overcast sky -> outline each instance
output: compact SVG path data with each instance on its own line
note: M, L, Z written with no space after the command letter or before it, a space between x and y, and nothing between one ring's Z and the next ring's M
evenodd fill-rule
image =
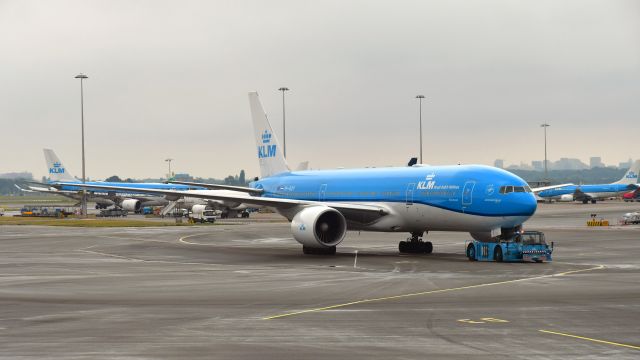
M204 177L222 177L246 169L248 177L259 173L246 92L257 90L277 134L281 137L282 103L278 87L287 86L287 152L291 165L307 159L313 168L401 165L419 152L417 93L426 95L423 110L425 164L492 163L498 157L510 163L543 159L543 134L540 124L548 121L549 158L575 157L588 161L589 156L601 156L608 165L640 156L640 1L540 1L343 1L86 1L0 1L0 172L28 170L38 177L46 173L42 147L54 148L73 175L81 175L79 81L73 77L81 71L90 77L85 83L85 104L87 175L99 179L115 174L125 177L159 177L166 174L166 157L174 158L173 169Z

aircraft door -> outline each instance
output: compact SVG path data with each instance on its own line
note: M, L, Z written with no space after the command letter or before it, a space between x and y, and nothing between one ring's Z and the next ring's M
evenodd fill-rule
M324 201L326 196L326 194L327 184L322 184L319 191L319 201Z
M407 185L406 192L406 206L413 205L413 201L415 185L417 185L414 183L410 183Z
M468 206L472 204L472 200L473 190L475 186L475 181L467 181L464 186L463 190L462 199L462 205L464 206Z

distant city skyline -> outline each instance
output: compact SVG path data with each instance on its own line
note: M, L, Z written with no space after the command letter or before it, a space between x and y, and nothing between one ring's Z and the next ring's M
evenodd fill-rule
M601 167L608 167L620 169L629 168L635 159L629 158L628 160L608 165L601 161L601 157L589 157L589 164L587 164L580 159L576 158L572 158L562 157L555 161L552 159L548 159L548 170L580 170ZM515 163L508 164L504 159L496 159L494 162L494 166L506 169L531 170L544 171L544 160L533 160L529 163L522 161Z

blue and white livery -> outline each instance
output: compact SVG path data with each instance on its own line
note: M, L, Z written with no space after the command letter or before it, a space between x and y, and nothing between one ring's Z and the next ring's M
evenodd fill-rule
M120 189L107 192L102 191L98 191L94 188L88 188L88 201L96 202L96 208L106 208L113 205L120 207L126 210L138 212L142 207L149 206L166 206L170 202L163 197L151 196L147 193L134 191L131 189L136 188L182 190L193 189L193 186L175 184L153 183L98 182L86 182L87 185L95 185L93 184L116 186L120 187ZM26 189L19 189L30 192L34 191L48 193L54 193L80 201L82 195L78 192L82 189L76 185L83 183L71 175L60 159L52 149L43 149L50 181L46 184L38 184L38 186L30 186Z
M476 239L483 240L494 239L499 236L509 236L520 229L523 223L535 213L537 205L535 197L525 181L512 173L493 167L476 165L428 166L306 171L291 171L288 166L256 92L250 92L249 97L256 142L256 154L260 165L261 179L251 183L249 187L222 187L213 185L209 188L226 190L195 190L184 192L169 190L153 190L138 188L131 190L169 195L182 195L272 208L290 220L293 237L303 246L304 253L333 253L344 238L347 230L387 232L407 232L411 234L409 241L400 243L401 252L432 252L432 243L422 241L423 233L430 231L450 231L469 232ZM113 186L94 186L106 189L121 189Z
M563 201L578 201L595 203L599 200L621 196L625 193L639 188L638 179L638 173L640 173L640 160L636 160L622 178L616 182L609 184L577 185L573 184L539 192L537 194L541 199Z

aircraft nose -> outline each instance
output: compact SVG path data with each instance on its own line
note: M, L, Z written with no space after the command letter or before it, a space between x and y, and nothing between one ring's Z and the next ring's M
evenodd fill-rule
M528 216L533 216L537 208L537 201L533 193L527 193L525 197L522 199L521 208L522 208L522 212Z

